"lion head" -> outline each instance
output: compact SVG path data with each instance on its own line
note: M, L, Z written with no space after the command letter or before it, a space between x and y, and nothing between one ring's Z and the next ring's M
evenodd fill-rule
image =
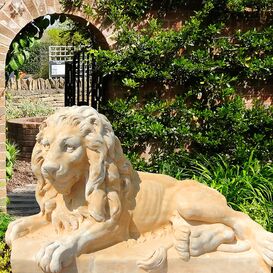
M76 206L87 207L89 214L97 221L103 221L117 213L120 209L119 199L130 194L132 168L130 163L123 154L120 142L114 133L111 124L104 115L100 114L93 108L86 106L74 106L69 108L63 108L49 117L41 124L36 143L32 155L32 168L34 173L38 180L36 195L42 213L50 216L56 207L58 202L57 199L64 198L71 195L81 199ZM78 207L72 207L67 206L67 210L75 211Z

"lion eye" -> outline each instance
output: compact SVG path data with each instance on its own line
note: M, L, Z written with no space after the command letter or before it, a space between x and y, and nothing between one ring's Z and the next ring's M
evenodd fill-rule
M74 151L75 149L75 147L68 145L66 145L65 148L66 152L69 152L70 153Z

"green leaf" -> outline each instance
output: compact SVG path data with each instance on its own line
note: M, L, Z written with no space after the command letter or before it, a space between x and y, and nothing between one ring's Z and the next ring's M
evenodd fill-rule
M30 55L29 51L25 50L24 49L23 53L25 57L26 60L29 59Z
M30 36L34 36L38 33L39 29L33 24L32 24L28 26L27 30L27 34L25 35Z
M14 51L18 51L19 45L17 42L13 42L12 45L12 47Z
M36 25L39 29L40 31L44 31L50 24L50 19L43 17L45 18L40 19L36 21Z
M27 41L25 39L21 38L19 41L19 43L23 49L24 48L27 47Z
M17 63L14 58L15 57L12 57L9 63L9 65L13 71L18 71L19 67Z
M20 65L24 65L23 64L25 60L25 56L21 53L20 52L17 56L17 59Z
M32 47L35 43L35 38L33 37L28 37L29 47Z

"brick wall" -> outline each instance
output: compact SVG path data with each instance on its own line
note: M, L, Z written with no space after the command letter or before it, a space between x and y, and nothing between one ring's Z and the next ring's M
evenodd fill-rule
M5 125L6 121L5 116L5 62L7 53L10 45L15 36L19 33L21 29L33 20L41 16L44 16L48 14L60 13L64 13L70 16L75 20L86 22L87 20L89 22L97 41L104 47L110 47L114 44L113 33L113 27L105 24L106 23L99 19L94 20L88 17L78 10L74 10L70 12L64 12L58 0L18 0L14 1L10 0L2 1L0 0L0 211L6 211L6 195L5 172ZM92 5L93 1L91 0L85 1L88 2Z
M17 144L20 151L18 158L25 160L30 161L31 157L31 154L36 141L36 135L37 135L39 131L39 127L44 118L38 118L34 117L36 118L22 118L18 119L10 120L7 122L8 134L8 138L13 142Z

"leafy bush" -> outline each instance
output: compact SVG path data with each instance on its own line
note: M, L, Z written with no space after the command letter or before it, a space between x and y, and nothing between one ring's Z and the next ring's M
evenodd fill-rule
M13 173L13 169L18 153L19 155L19 151L16 146L16 145L11 143L8 141L6 141L6 176L8 180L12 178Z
M104 112L111 121L114 131L120 139L125 153L127 154L133 165L137 170L167 174L179 179L194 178L218 190L227 198L229 205L248 214L256 221L269 230L273 231L272 219L273 215L273 166L272 162L273 152L273 108L266 109L257 102L252 109L246 109L241 97L235 96L228 101L213 109L194 107L186 102L181 96L171 101L149 100L142 104L138 101L136 97L128 101L120 99L109 103Z
M10 259L11 251L9 247L4 243L6 242L0 241L0 272L3 273L9 273L13 272L11 270Z
M132 160L139 168L156 172L165 172L166 169L173 170L170 174L177 176L177 172L184 173L192 159L197 159L203 156L212 159L221 155L227 157L232 164L242 164L247 161L252 151L255 150L255 155L258 160L262 162L269 162L273 156L273 108L266 109L257 103L252 109L246 109L243 100L238 96L234 96L230 100L211 109L196 107L189 105L183 97L178 97L170 101L158 100L160 99L148 100L142 104L135 98L128 100L117 100L109 103L105 108L104 112L110 120L116 133L121 140L125 153L132 157ZM150 150L150 156L148 160L144 161L138 157L148 149Z
M250 1L204 1L204 5L200 5L200 9L186 22L180 30L164 29L160 21L160 15L150 19L145 27L137 28L132 28L132 24L137 24L138 20L134 17L139 18L151 8L155 8L153 1L141 1L136 4L134 0L128 1L119 0L115 1L103 1L97 0L98 8L115 23L118 29L117 42L115 50L92 50L102 71L115 77L118 82L134 90L140 90L148 81L153 80L160 84L181 85L189 96L196 97L201 93L203 102L211 104L223 99L223 96L233 93L239 84L258 80L262 82L271 81L273 73L273 63L272 58L273 46L272 41L273 29L269 19L258 27L242 31L240 27L228 31L233 20L238 20L234 15L235 10L231 7L236 5L236 10L242 9L243 15L248 18L244 8L266 8L270 14L272 4L265 0L259 7L258 1L254 3ZM183 6L182 1L170 1L169 7ZM251 12L250 18L255 19L255 12ZM247 24L247 19L244 20L241 24ZM134 16L132 10L136 12Z
M10 215L0 212L0 240L3 240L9 223L13 220L14 220Z
M45 103L41 100L36 101L34 102L30 99L27 98L25 99L20 100L20 103L14 103L12 99L13 98L10 98L6 100L6 112L7 120L15 118L28 117L42 116L46 116L54 112L54 110L51 105Z
M34 44L29 50L29 58L20 66L20 70L21 70L29 74L32 74L34 78L49 78L49 61L48 52L49 44L44 42L37 41L36 40Z
M11 250L9 248L5 243L3 240L9 223L13 220L13 218L7 214L1 213L0 214L0 272L3 273L11 273L10 260L10 254Z
M239 210L244 212L251 216L254 220L263 226L272 233L273 229L272 216L273 218L273 183L272 179L273 175L273 163L264 164L254 158L256 152L252 151L248 160L241 165L235 165L230 163L227 159L222 156L219 156L213 160L210 160L206 158L197 161L193 161L191 170L194 174L193 178L208 185L222 193L227 198L228 204L236 210Z

